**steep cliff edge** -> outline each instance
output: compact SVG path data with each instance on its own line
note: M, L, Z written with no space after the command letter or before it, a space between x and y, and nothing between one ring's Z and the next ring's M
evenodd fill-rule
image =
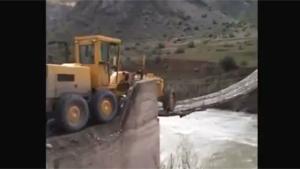
M66 135L47 138L47 143L51 145L47 150L47 168L153 168L158 169L160 164L159 147L159 128L157 98L154 91L156 87L154 81L142 81L134 85L129 94L129 99L119 117L109 124L93 126L76 133Z

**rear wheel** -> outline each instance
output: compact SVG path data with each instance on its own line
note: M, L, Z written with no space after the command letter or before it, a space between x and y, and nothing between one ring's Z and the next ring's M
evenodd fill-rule
M170 112L174 111L176 103L176 97L175 93L173 89L171 89L164 92L164 94L163 99L162 97L163 108L166 112Z
M94 119L98 122L108 122L112 120L116 115L118 111L118 102L116 97L115 94L110 91L106 90L100 90L94 95L91 101L90 106L93 118Z
M89 117L89 112L88 105L85 99L79 95L73 94L66 94L61 97L57 103L57 104L55 108L55 120L58 124L60 128L68 132L73 132L77 131L81 129L87 124Z

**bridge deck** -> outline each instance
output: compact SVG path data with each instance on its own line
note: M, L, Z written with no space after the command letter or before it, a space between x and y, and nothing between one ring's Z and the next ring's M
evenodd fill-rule
M184 100L178 101L174 111L168 114L167 114L161 110L159 114L159 115L163 116L178 115L184 115L188 114L193 111L202 110L208 107L211 107L217 104L221 104L222 103L227 102L237 97L248 94L257 88L257 69L245 78L238 82L226 88L219 91L202 96Z

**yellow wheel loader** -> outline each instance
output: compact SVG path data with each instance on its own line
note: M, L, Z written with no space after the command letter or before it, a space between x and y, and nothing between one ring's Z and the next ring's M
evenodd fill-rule
M119 110L123 98L130 87L137 81L143 79L157 79L157 91L158 100L162 102L164 110L168 112L173 111L176 102L174 90L165 91L163 79L150 73L144 73L142 69L134 73L120 70L120 50L121 40L101 35L93 35L91 36L82 36L74 38L74 47L75 63L53 64L47 64L46 77L46 112L55 119L57 125L62 129L68 132L73 132L84 128L90 119L99 123L108 122L114 118ZM146 61L143 58L143 63Z

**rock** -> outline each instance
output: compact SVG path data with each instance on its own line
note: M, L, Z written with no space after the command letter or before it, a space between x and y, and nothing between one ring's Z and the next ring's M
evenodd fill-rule
M99 144L101 141L100 137L96 136L95 137L96 140Z
M50 144L48 142L46 145L46 148L51 149L54 147Z
M87 133L87 136L91 138L92 138L93 135L91 133Z

